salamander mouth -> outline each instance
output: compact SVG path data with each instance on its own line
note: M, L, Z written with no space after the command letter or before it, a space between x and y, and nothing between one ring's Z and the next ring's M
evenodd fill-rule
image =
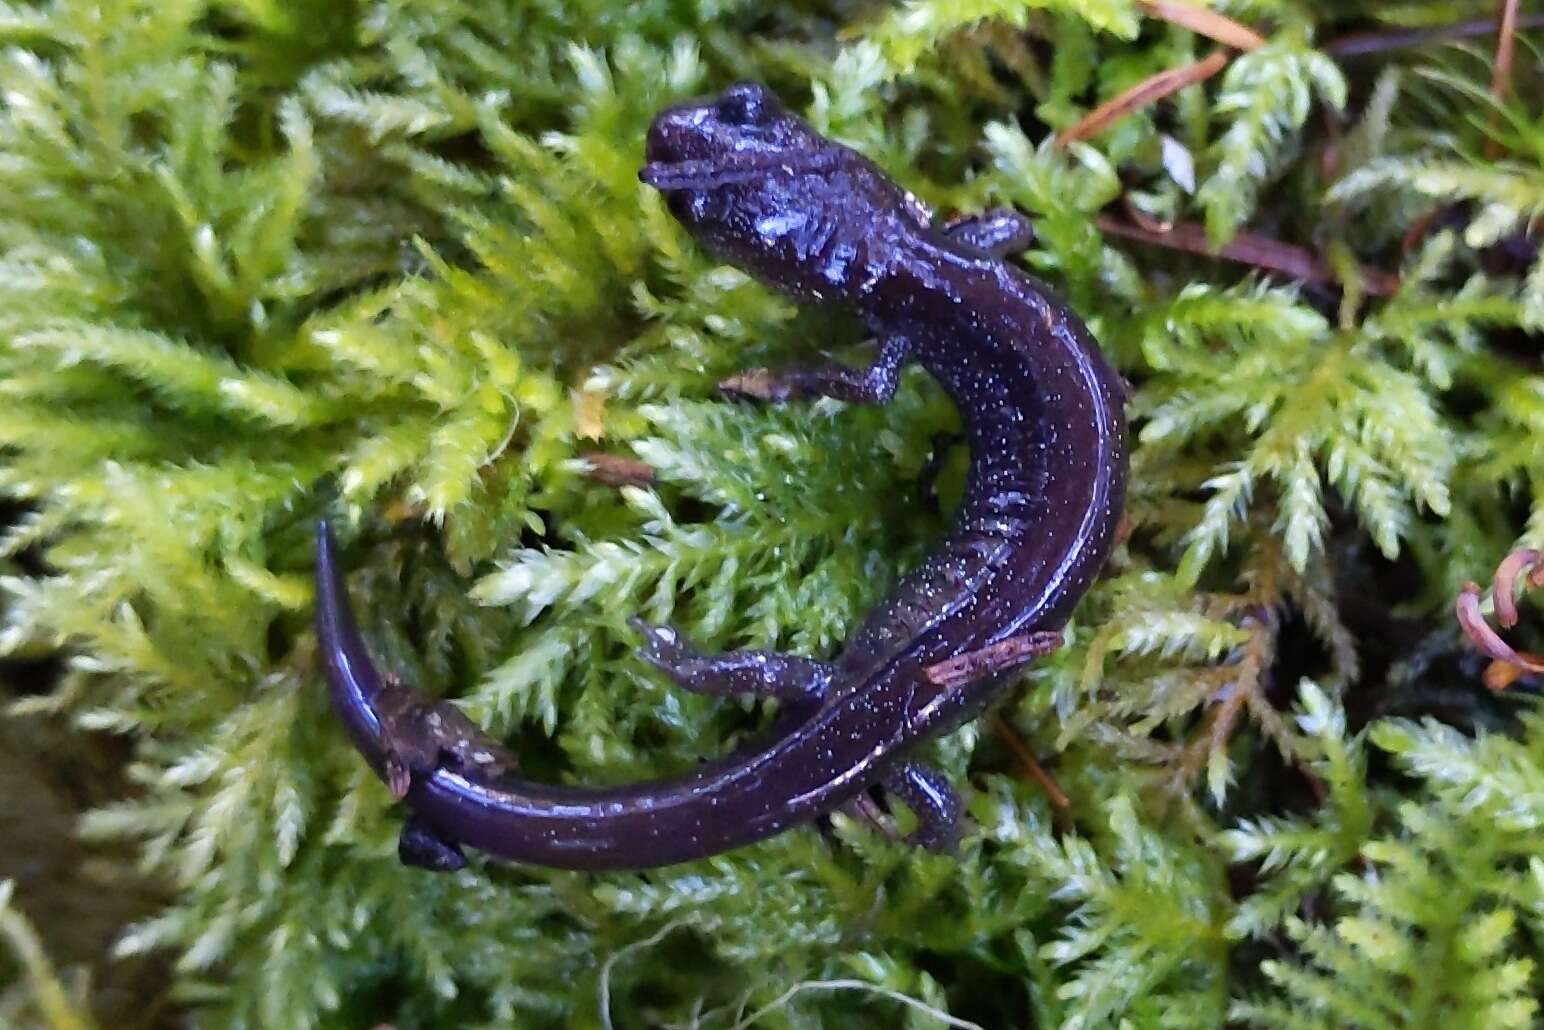
M789 173L820 170L831 165L834 155L824 148L807 152L793 151L731 153L708 159L649 160L639 172L639 180L661 191L680 190L707 190L730 184L758 181L774 171Z

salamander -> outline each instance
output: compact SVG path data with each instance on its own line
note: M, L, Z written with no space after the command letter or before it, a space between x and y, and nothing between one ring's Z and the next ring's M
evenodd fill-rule
M465 846L513 861L569 869L642 869L711 856L816 820L880 785L917 814L919 844L947 849L955 838L960 802L942 775L916 758L919 745L973 718L1004 688L1010 671L1057 646L1071 612L1106 560L1122 510L1127 469L1124 388L1081 321L1043 284L1005 259L1029 244L1027 219L1002 209L944 223L863 155L821 136L761 86L742 82L711 98L663 109L649 128L640 180L660 192L670 213L706 250L799 300L848 305L877 338L877 355L865 370L834 363L745 372L720 384L726 392L773 403L825 395L855 404L882 404L894 394L903 365L915 361L937 380L959 410L971 461L955 522L944 540L853 631L838 655L827 660L756 650L704 655L673 628L634 623L643 639L640 657L682 689L717 695L748 693L780 699L779 716L755 745L675 777L604 788L557 787L520 777L515 758L453 706L381 677L371 662L348 603L336 547L325 521L318 526L316 628L332 705L361 753L410 812L398 848L403 862L430 869L460 869Z

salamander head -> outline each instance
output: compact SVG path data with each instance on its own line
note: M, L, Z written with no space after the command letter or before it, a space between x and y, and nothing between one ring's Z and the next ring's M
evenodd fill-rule
M927 224L926 210L858 153L820 137L806 122L787 111L770 91L755 83L739 83L710 99L667 108L656 117L649 131L641 180L661 191L673 215L709 250L799 297L822 299L865 289L882 273L896 233Z

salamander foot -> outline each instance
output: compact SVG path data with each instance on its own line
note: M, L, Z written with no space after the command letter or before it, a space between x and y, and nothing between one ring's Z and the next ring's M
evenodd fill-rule
M882 782L886 790L905 804L918 819L918 827L906 840L934 852L951 853L958 847L961 801L941 772L930 766L916 762L905 762L897 765L889 771Z
M399 836L398 851L399 859L403 865L435 872L452 872L460 870L467 865L467 861L458 843L443 835L431 827L415 814L409 814Z
M975 215L962 216L943 224L942 231L951 239L989 256L1000 258L1026 249L1034 243L1035 235L1032 223L1028 217L1011 208L995 208Z

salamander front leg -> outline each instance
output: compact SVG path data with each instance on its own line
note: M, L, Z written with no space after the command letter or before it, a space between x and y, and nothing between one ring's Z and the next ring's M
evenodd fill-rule
M945 235L956 242L993 257L1002 257L1025 250L1034 243L1035 235L1032 224L1026 216L1010 208L995 208L976 215L962 216L947 222L941 227Z
M694 647L675 628L653 626L633 618L629 624L645 637L640 656L681 687L696 693L719 696L743 693L774 697L793 703L819 702L833 678L834 666L810 659L762 650L733 651L718 655L705 655Z
M776 371L753 369L721 381L718 388L728 395L769 402L775 402L823 396L856 403L885 404L893 397L899 382L900 371L910 354L910 340L896 335L884 341L875 360L867 369L859 370L837 363L792 367Z
M903 762L893 767L886 775L882 782L887 791L904 803L916 816L919 827L907 838L910 842L936 852L952 852L958 844L958 827L961 804L959 798L940 771L930 766L915 762Z

